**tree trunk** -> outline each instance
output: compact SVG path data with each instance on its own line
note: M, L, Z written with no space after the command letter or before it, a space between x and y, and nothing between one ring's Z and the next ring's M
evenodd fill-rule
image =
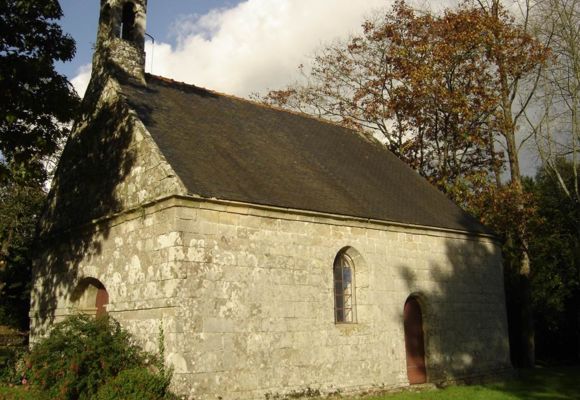
M527 251L523 250L519 278L520 284L520 293L522 298L520 319L521 317L521 334L522 356L521 365L524 367L533 367L535 364L535 333L533 319L533 312L531 302L531 288L530 265L530 260ZM524 248L528 244L524 242Z
M9 247L12 242L13 238L14 230L11 226L9 229L8 227L8 234L6 240L2 243L0 243L0 270L4 268L5 267L7 256L8 258Z
M525 228L516 233L522 248L520 249L521 253L518 288L520 292L521 300L520 318L521 326L520 338L521 342L519 344L522 348L522 360L519 360L519 364L524 367L533 367L535 364L535 338L531 300L531 276L529 256L527 252L527 242L525 238L526 235ZM519 157L515 133L516 128L514 122L512 112L512 103L510 99L510 94L507 75L502 57L499 54L496 58L501 85L501 99L503 115L502 134L506 141L511 183L522 197L523 193L522 180L519 162ZM519 207L523 207L522 203Z
M492 160L492 167L496 185L498 188L502 186L501 175L501 168L496 156L493 133L490 129L489 134L489 150Z
M525 229L517 233L521 248L520 268L518 272L519 278L519 287L521 299L520 319L521 327L520 337L522 349L522 359L518 362L524 367L533 367L535 364L535 337L533 319L533 312L531 304L531 273L530 260L527 251L527 241L525 238L526 234ZM522 179L520 169L518 152L515 134L515 128L511 112L511 104L507 90L507 78L501 65L499 69L502 76L502 85L506 90L503 94L502 99L504 126L503 135L506 141L511 182L519 194L523 195ZM501 59L497 61L501 64ZM523 207L522 203L519 207Z

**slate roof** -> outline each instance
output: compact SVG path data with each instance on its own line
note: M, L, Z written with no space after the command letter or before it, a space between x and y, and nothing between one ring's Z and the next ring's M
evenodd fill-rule
M336 214L425 226L445 228L482 233L491 233L488 229L462 210L380 144L370 142L351 130L307 116L268 107L245 100L219 94L201 88L147 75L147 87L125 83L122 87L128 103L138 114L163 153L190 193L204 197Z

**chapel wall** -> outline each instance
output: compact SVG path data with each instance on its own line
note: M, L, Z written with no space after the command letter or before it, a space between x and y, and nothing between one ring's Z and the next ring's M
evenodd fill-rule
M81 257L71 257L71 247L79 243L79 233L42 257L51 272L38 277L33 293L32 340L42 335L49 325L74 311L71 294L81 278L92 277L102 282L111 296L107 311L129 329L147 350L156 351L159 347L160 328L163 328L167 362L174 367L174 389L195 399L271 398L291 394L342 393L393 388L408 385L402 317L405 300L412 294L419 296L424 314L428 375L430 382L489 376L509 368L509 354L499 245L489 238L363 222L352 219L331 218L193 200L171 198L108 220L102 229L90 228L91 241ZM334 324L333 262L339 250L352 247L357 253L355 268L357 324ZM53 314L52 320L39 317ZM52 300L53 311L46 312Z
M182 352L174 380L177 389L193 398L265 398L291 394L334 393L389 388L407 385L402 309L409 294L418 295L423 306L429 381L453 380L487 376L510 367L500 247L489 237L472 237L461 234L358 222L353 220L293 214L243 207L202 204L189 208L185 203L177 209L176 221L183 246L183 262L188 273L183 287L180 312L183 333L176 332L173 341ZM363 260L356 265L356 296L358 324L334 324L333 262L338 252L345 247L355 248Z

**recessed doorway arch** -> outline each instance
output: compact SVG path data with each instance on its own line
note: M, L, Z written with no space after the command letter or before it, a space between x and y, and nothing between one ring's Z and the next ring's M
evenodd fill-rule
M74 311L85 314L99 316L107 315L107 306L109 303L109 295L104 285L98 280L94 278L85 278L80 281L71 298Z
M406 354L407 374L410 384L421 384L427 382L427 375L425 357L425 342L423 322L423 314L421 304L417 296L411 296L405 301L404 312L404 323L405 345Z

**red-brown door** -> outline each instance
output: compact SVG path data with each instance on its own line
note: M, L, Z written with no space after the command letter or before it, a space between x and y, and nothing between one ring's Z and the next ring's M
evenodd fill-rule
M425 383L427 379L425 360L425 351L421 306L415 297L411 297L406 301L404 309L404 326L407 370L408 377L410 384L418 384Z
M109 301L109 297L107 292L105 288L103 286L102 288L98 288L96 299L96 316L98 317L106 314L106 305L107 305Z

